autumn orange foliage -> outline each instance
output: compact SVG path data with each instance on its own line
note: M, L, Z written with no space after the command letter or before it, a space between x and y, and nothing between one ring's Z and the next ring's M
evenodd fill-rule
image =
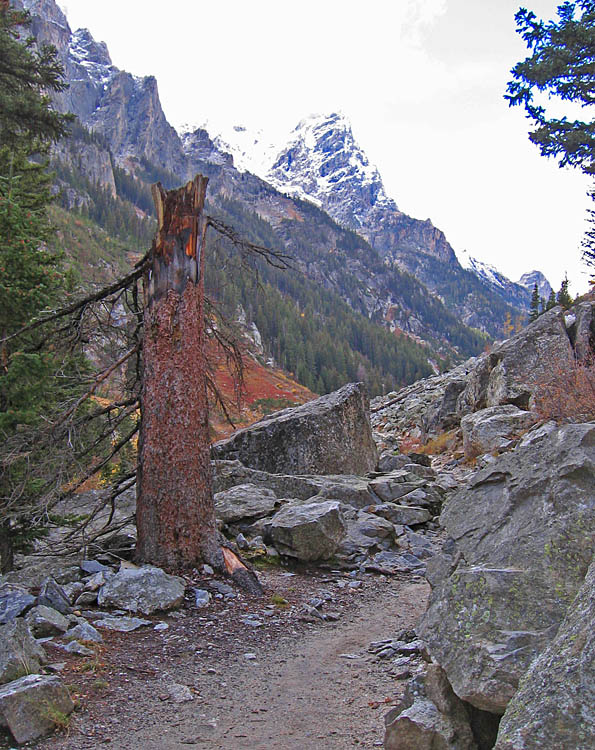
M569 421L583 422L595 420L595 361L592 357L590 360L582 363L575 360L571 363L565 362L554 362L548 369L548 374L538 382L535 394L535 410L544 420Z

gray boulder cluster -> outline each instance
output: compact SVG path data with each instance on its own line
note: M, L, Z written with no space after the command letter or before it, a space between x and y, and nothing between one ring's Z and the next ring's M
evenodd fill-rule
M508 340L494 344L491 351L471 359L446 373L423 380L385 397L378 397L371 402L371 423L380 444L390 444L395 435L407 435L423 442L446 430L462 427L467 457L507 447L506 441L531 425L532 416L526 414L533 408L537 388L549 375L554 366L562 368L577 360L586 361L592 355L595 338L595 303L587 301L579 304L573 313L566 313L559 306L543 314L533 323Z
M428 609L416 629L423 642L427 668L410 682L400 703L386 717L385 748L416 750L431 748L517 750L556 748L591 749L595 732L594 608L595 490L595 423L539 424L531 411L534 383L529 376L545 363L592 354L595 331L592 303L583 303L569 315L555 309L496 349L496 356L487 355L445 377L430 379L376 404L377 427L384 430L383 440L418 427L424 435L460 424L466 458L486 452L475 469L444 501L440 518L444 542L441 551L427 562L426 576L432 588ZM406 414L392 412L397 403L410 408Z
M306 562L325 561L351 569L379 569L389 573L412 571L423 572L426 559L432 554L436 525L432 522L439 512L449 482L435 473L425 456L411 458L388 451L378 458L369 422L368 404L362 384L349 384L338 391L301 406L276 413L214 446L215 507L221 530L235 539L241 548L260 550L274 557L283 556Z
M51 662L43 645L50 644L68 654L81 657L95 655L94 647L103 642L101 629L128 631L154 624L149 620L128 616L131 612L147 615L179 606L183 602L185 582L154 567L123 567L118 571L96 560L86 560L77 565L61 559L45 565L53 569L54 575L39 581L39 568L31 566L4 576L0 588L0 725L8 727L17 743L33 741L58 727L66 726L74 705L67 688L57 674L63 665ZM110 612L81 609L90 605L112 608Z

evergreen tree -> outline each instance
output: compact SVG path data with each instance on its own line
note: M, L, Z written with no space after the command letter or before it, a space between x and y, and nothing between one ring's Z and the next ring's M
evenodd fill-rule
M549 310L556 306L557 302L555 293L552 289L548 298L546 305L546 310Z
M534 127L528 138L540 148L541 155L558 158L560 167L571 166L579 168L588 175L595 175L595 123L592 118L570 119L566 116L549 116L542 103L547 98L578 105L585 110L595 103L595 0L568 0L557 8L558 20L546 22L538 19L532 11L522 8L515 15L518 33L522 36L532 54L512 69L513 80L509 82L506 97L510 106L523 106ZM584 261L595 269L595 229L589 228L582 243ZM592 228L595 223L595 213L591 209L588 216ZM588 194L595 200L595 190Z
M534 286L530 304L529 321L532 322L536 320L540 313L539 308L540 302L540 298L537 283L535 283Z
M568 290L569 281L566 275L563 281L562 280L561 286L556 298L557 304L561 306L566 310L572 306L573 302Z
M558 20L546 22L538 19L532 11L522 8L516 14L517 31L523 38L532 54L512 69L513 80L509 82L506 98L511 106L522 105L535 128L528 137L540 148L542 155L558 157L562 166L576 166L589 174L595 174L595 123L591 120L570 120L565 116L548 118L543 102L545 97L571 102L585 108L595 102L595 77L592 72L595 65L595 0L574 0L565 2L558 7Z
M49 104L48 92L62 90L64 85L54 49L46 46L36 50L32 39L19 40L28 14L11 10L6 3L0 3L0 444L6 445L18 431L38 423L61 398L69 378L57 379L53 376L61 359L56 344L48 345L45 334L32 333L20 339L17 346L6 338L25 325L41 311L57 301L64 284L58 256L47 248L46 242L53 232L45 210L51 199L50 181L42 158L51 143L66 134L70 117L53 111ZM22 482L32 455L19 460L0 460L0 545L1 565L3 572L12 566L13 544L27 524L20 508L31 506L37 487Z
M29 153L39 152L49 143L54 142L66 135L71 116L60 114L51 108L49 93L63 91L67 86L63 79L63 71L53 46L47 45L36 47L34 37L22 39L23 29L29 22L29 13L12 10L6 2L0 2L0 143L12 150L29 149Z

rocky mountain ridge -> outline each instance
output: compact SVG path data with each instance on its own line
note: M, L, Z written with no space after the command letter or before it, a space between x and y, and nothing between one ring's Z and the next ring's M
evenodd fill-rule
M418 275L428 287L440 294L440 283L435 281L435 266L428 273L418 259L426 253L444 265L443 275L460 274L462 268L475 274L489 290L519 309L526 309L530 306L525 284L513 282L493 267L463 253L459 259L441 231L428 220L422 221L408 216L399 210L394 200L387 195L379 172L370 162L354 137L350 123L343 114L333 113L326 115L314 115L301 121L290 135L287 143L275 151L272 145L262 148L263 136L250 137L245 127L234 129L227 137L227 142L220 139L221 148L228 150L243 168L248 164L260 176L288 195L312 201L321 207L337 221L362 235L390 263L396 263ZM250 159L250 149L258 153L258 158ZM415 261L410 257L411 253L417 256Z
M157 84L153 76L140 79L114 67L105 46L95 42L88 31L71 32L63 14L53 0L17 0L33 12L33 31L41 41L55 43L72 87L57 99L58 107L73 111L93 138L78 137L59 147L57 154L74 173L81 172L91 183L103 185L113 194L118 191L117 168L127 172L137 193L144 184L159 180L171 186L201 171L210 177L209 195L211 211L236 223L236 228L259 242L283 248L293 256L300 274L345 301L355 311L411 338L429 343L429 359L470 353L483 347L482 337L469 326L497 336L508 314L518 313L500 296L459 267L443 234L428 222L421 222L399 213L382 191L378 175L361 155L358 165L369 178L366 200L375 200L367 220L373 227L366 238L343 227L311 203L289 197L255 175L235 169L231 157L221 151L203 128L180 137L167 121L160 104ZM391 218L381 226L371 215L381 210ZM75 191L72 204L81 205L91 198Z

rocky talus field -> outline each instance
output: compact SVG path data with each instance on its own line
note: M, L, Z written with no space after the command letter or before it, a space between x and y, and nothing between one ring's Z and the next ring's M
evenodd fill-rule
M274 748L278 750L342 748L524 750L543 748L591 749L595 727L593 547L595 522L595 423L577 415L548 419L546 396L559 373L566 374L566 391L578 386L577 369L588 376L595 335L595 303L586 301L567 313L556 307L508 341L450 371L369 402L362 384L350 384L327 396L271 415L212 446L215 501L219 530L260 577L264 596L247 595L205 566L182 575L134 563L134 490L121 499L104 542L71 557L48 555L68 530L58 528L0 584L0 711L6 730L0 747L29 746L83 750L109 745L115 748ZM96 505L102 491L90 491L61 511L83 514Z

